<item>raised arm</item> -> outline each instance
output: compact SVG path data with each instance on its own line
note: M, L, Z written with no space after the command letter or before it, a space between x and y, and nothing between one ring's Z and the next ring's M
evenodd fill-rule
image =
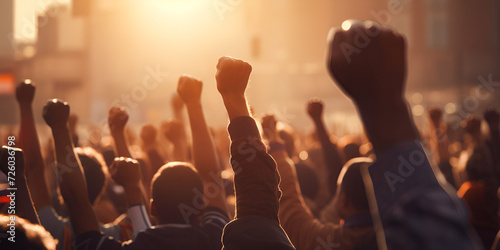
M447 181L449 183L453 186L455 186L453 171L452 167L449 161L450 160L450 156L448 148L449 144L447 133L447 127L446 123L442 122L442 118L443 114L442 110L436 107L432 107L428 109L428 113L431 125L430 129L431 133L431 143L437 153L437 157L438 161L436 162Z
M22 150L14 147L15 145L15 141L14 138L8 140L9 147L3 146L0 153L0 170L6 175L9 186L7 189L10 193L6 196L9 200L6 213L10 215L17 215L35 224L40 224L37 214L34 209L30 195L30 191L27 185L25 177L25 158Z
M176 119L175 119L162 123L162 129L164 132L164 136L172 143L173 147L173 161L189 161L188 152L188 144L185 130L184 123Z
M325 127L322 116L323 112L323 104L320 99L314 98L308 102L307 111L315 126L315 130L319 141L322 147L323 155L326 165L328 173L328 185L331 197L335 195L337 187L337 179L341 171L342 167L342 162L339 154L337 150L337 146L330 141L329 135Z
M48 190L45 178L44 160L43 160L33 114L32 103L36 88L34 84L31 80L26 80L21 82L16 89L16 98L20 108L21 118L21 122L19 134L19 147L22 148L26 157L26 178L30 191L33 203L37 211L46 206L51 206L51 199Z
M489 108L484 114L484 118L488 124L490 132L489 143L492 152L494 163L496 176L497 178L497 183L500 183L500 115L498 111L493 108Z
M61 194L69 211L69 215L75 236L78 236L89 231L99 231L99 225L94 211L88 197L86 183L82 168L80 163L74 152L73 144L68 126L68 121L70 108L67 103L57 99L53 99L48 101L43 110L43 116L52 131L56 153L58 177Z
M112 107L109 112L108 119L108 123L112 137L115 143L115 152L116 156L127 157L131 158L132 157L127 144L125 136L125 126L129 118L127 111L122 107Z
M235 220L226 225L222 239L225 249L294 249L279 224L278 215L281 192L278 187L280 178L274 161L271 156L267 154L255 122L249 115L249 111L245 95L245 91L252 68L247 62L228 57L221 57L217 65L216 81L218 90L221 95L231 123L228 128L231 140L231 163L235 173L234 182L236 198L236 211Z
M123 157L116 157L112 164L110 170L113 180L124 187L128 205L129 215L131 219L134 233L133 232L134 237L140 232L145 230L151 226L145 207L145 199L143 196L141 180L141 171L139 163L134 159Z
M291 241L297 249L313 249L322 248L321 243L326 239L331 239L332 243L338 243L340 237L336 233L335 227L340 227L332 224L324 224L317 220L308 208L302 196L293 161L289 157L285 149L284 143L277 132L276 127L276 118L270 114L262 118L262 127L264 132L264 136L267 140L269 144L269 152L276 162L279 173L281 178L280 187L282 194L280 202L279 218L282 226Z
M367 134L373 145L378 160L367 171L363 170L365 183L374 221L375 228L383 227L383 231L377 230L379 248L401 249L471 249L477 245L468 222L465 208L454 192L447 193L437 180L420 141L409 112L403 93L405 88L406 68L406 49L404 37L388 28L383 28L370 21L362 22L347 21L342 25L345 29L335 28L331 30L328 38L327 59L327 66L330 73L344 93L351 98L356 105L363 121ZM366 35L369 39L360 47L360 35Z
M192 138L192 148L194 165L198 171L205 187L205 195L210 192L209 188L218 187L219 189L215 196L207 196L208 201L208 205L219 208L228 213L226 202L226 197L224 187L220 185L222 178L216 151L215 146L204 117L201 101L202 82L190 76L183 76L179 79L177 91L180 97L184 102L187 108L189 120L191 128Z

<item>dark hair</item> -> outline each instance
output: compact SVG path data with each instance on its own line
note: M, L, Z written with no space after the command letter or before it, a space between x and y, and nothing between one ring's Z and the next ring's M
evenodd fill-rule
M361 169L365 164L371 165L373 161L369 158L360 157L349 160L344 166L342 172L339 177L339 181L341 181L340 188L340 193L344 193L349 200L351 201L353 206L360 211L369 211L368 201L364 184L362 176Z
M306 197L314 200L316 197L319 189L318 178L316 172L310 167L307 164L303 163L296 163L295 166L298 180L302 195Z
M6 236L4 239L0 240L0 249L23 250L27 249L38 250L52 249L56 249L57 241L52 237L50 233L45 230L42 226L30 223L30 222L20 217L13 215L6 215L0 214L0 233ZM8 232L11 231L11 227L15 227L15 242L10 242L7 238L11 236ZM11 220L11 216L15 218L15 220ZM14 224L9 226L9 223Z
M192 213L193 210L198 211L202 208L194 202L203 204L203 183L197 171L190 163L184 162L171 162L162 166L158 171L153 178L151 185L152 202L156 209L157 213L156 215L161 222L178 223L195 223L193 215L197 215L200 213Z
M102 155L93 149L88 147L75 147L75 152L78 156L82 166L84 173L86 181L89 201L93 204L101 194L107 182L107 178L108 174L107 166L103 159Z

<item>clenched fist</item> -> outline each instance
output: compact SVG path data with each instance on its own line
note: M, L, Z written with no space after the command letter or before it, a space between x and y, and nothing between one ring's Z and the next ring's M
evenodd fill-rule
M123 132L125 126L129 118L129 116L126 110L123 107L119 107L115 106L110 109L108 116L108 123L110 130L112 134L118 132Z
M216 74L217 88L219 92L223 98L234 96L239 97L243 97L245 92L246 87L248 83L249 78L252 68L250 64L244 61L230 57L221 57L218 62L217 67L216 65L217 70Z
M116 157L113 162L110 168L110 172L113 179L119 184L126 188L131 187L138 187L140 183L141 177L141 172L139 162L131 158L125 157Z
M277 122L276 117L272 114L266 114L262 119L262 123L261 123L263 131L264 136L269 142L277 141L279 136L278 135L276 130Z
M500 115L498 111L497 111L493 108L489 108L484 114L484 118L488 124L490 128L490 130L493 129L499 130L500 118Z
M69 118L70 110L68 103L58 99L52 99L47 101L47 102L43 109L43 117L45 121L52 129L57 128L61 128L66 127Z
M328 70L341 89L357 103L365 101L369 103L375 100L380 101L397 98L401 99L403 95L406 72L406 54L405 39L399 34L387 28L380 27L379 25L371 21L364 22L349 20L343 23L342 27L332 28L328 36L328 41L326 56Z
M201 99L202 86L202 82L199 80L193 77L186 75L184 75L179 78L177 92L179 96L183 101L186 105L200 103Z
M311 118L315 121L320 120L322 116L323 108L323 102L318 98L314 98L310 100L307 105L307 112Z
M441 109L434 106L431 106L428 111L428 114L431 121L435 128L439 128L442 120L443 111Z
M19 104L22 105L24 104L29 105L31 104L34 98L35 90L35 84L29 79L27 79L22 82L16 87L16 98Z
M181 141L185 139L183 135L185 134L184 127L182 123L180 121L176 120L172 120L162 123L161 127L165 137L170 141L174 143Z

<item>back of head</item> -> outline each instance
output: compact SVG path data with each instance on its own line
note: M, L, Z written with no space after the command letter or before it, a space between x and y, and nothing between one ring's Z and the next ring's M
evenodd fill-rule
M368 212L369 208L367 196L362 176L361 169L363 167L366 165L370 165L373 163L373 159L362 157L352 159L345 164L340 175L339 174L338 183L340 186L338 193L344 193L351 202L353 206L357 211L362 212Z
M170 162L160 168L153 178L151 186L152 204L154 207L153 215L159 220L160 224L171 223L196 223L195 216L199 214L199 210L203 207L203 184L201 179L195 168L191 164L184 162Z
M91 148L87 147L75 147L75 152L78 156L82 166L84 173L87 185L89 199L92 205L95 202L102 192L107 182L107 178L108 174L107 166L101 154Z
M9 216L0 214L0 234L5 235L0 241L0 249L19 250L31 249L36 250L55 249L57 242L42 226L33 224L22 218L15 216ZM14 218L14 220L10 219Z

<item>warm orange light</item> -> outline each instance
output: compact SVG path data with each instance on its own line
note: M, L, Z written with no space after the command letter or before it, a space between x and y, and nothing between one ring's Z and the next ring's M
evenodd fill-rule
M9 94L14 94L15 89L14 76L11 74L0 74L0 94L11 95Z

